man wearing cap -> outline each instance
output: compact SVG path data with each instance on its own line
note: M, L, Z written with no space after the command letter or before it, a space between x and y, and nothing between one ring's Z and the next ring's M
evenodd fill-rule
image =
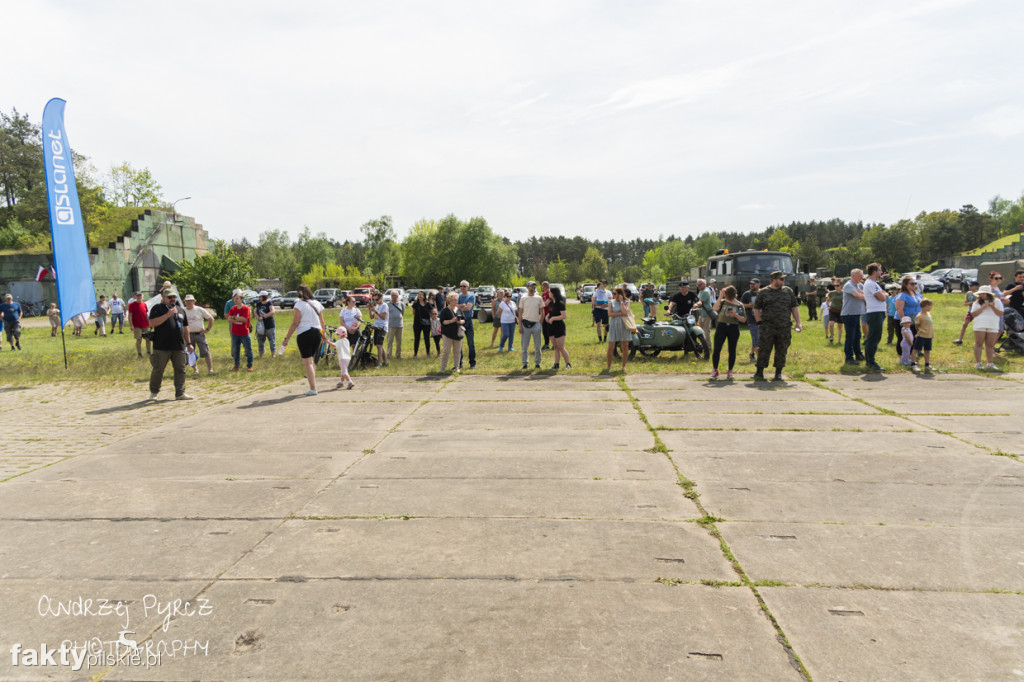
M251 329L251 310L244 302L241 290L235 290L239 293L233 295L233 306L229 309L227 318L230 323L231 347L231 353L234 364L232 371L240 371L240 363L241 347L244 346L247 364L247 371L253 371L253 353L250 335Z
M269 292L260 290L258 301L255 306L256 310L257 324L258 355L261 359L264 354L264 345L268 340L270 353L272 358L276 356L276 328L274 316L276 311L269 298ZM262 333L260 324L262 322Z
M818 312L817 308L818 304L817 295L816 281L814 277L809 278L809 284L808 289L805 295L805 302L807 306L808 314L808 321L814 321L818 319Z
M528 293L521 296L518 306L517 317L518 328L521 335L522 363L522 370L528 369L528 344L532 337L534 344L534 352L535 368L539 369L542 356L541 347L541 338L542 334L541 319L544 303L543 299L536 291L536 282L530 280L527 284Z
M195 304L195 299L192 294L188 294L184 297L185 311L190 339L199 357L204 358L208 369L208 374L214 374L212 363L212 357L209 350L207 339L207 335L212 328L214 316L211 312ZM193 373L198 375L198 361Z
M128 305L128 322L130 331L132 332L136 341L136 346L138 358L142 358L142 349L143 334L149 331L150 326L148 306L143 300L143 296L141 291L135 291L133 296L134 300ZM150 337L146 335L145 339L147 356L152 356L152 342Z
M750 361L755 361L758 353L759 335L759 326L757 322L754 318L753 309L757 296L760 290L760 280L757 278L752 278L749 283L749 288L740 296L741 304L743 305L748 328L751 338L751 350L748 357Z
M690 291L689 286L689 281L684 281L679 282L679 291L672 296L669 303L668 313L669 317L676 315L684 317L690 313L693 309L698 300L697 295Z
M157 400L162 383L164 371L168 362L172 364L174 375L175 400L192 400L184 391L186 378L187 354L192 348L186 313L177 305L177 296L171 288L164 288L161 293L163 302L155 304L149 314L149 322L153 330L153 353L151 357L152 370L149 384L150 390L149 400Z
M235 297L243 293L241 289L236 288L232 292L232 297L226 301L224 308L224 315L226 319L229 316L231 308L235 306Z
M791 340L790 317L795 321L795 327L798 332L802 330L799 314L799 302L793 291L784 284L785 274L778 270L771 273L769 286L758 293L753 310L755 318L759 325L760 341L754 380L765 381L764 370L768 365L774 349L775 381L782 381L782 370L785 366L787 353Z

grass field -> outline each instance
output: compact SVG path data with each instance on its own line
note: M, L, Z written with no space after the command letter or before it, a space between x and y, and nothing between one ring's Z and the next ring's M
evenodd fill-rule
M22 351L10 351L6 343L0 354L0 384L9 385L57 381L86 381L147 382L150 371L148 360L136 358L134 340L128 333L102 337L94 336L90 325L80 339L66 334L69 369L65 372L60 337L51 338L48 323L33 317L22 331ZM303 377L301 362L293 341L283 358L256 359L254 373L228 371L232 365L227 323L218 319L209 339L216 375L207 377L204 364L197 382L277 383L299 379ZM936 332L932 363L935 372L974 372L973 337L969 327L963 347L950 343L959 333L964 313L963 294L931 294ZM844 367L842 346L827 344L820 321L807 324L803 333L794 333L785 375L797 379L808 373L857 372L856 367ZM567 373L583 376L597 374L604 369L607 344L598 344L588 305L569 304L567 346L574 368ZM520 340L516 339L515 353L500 353L490 346L492 325L476 323L477 367L474 374L521 374ZM402 360L394 359L388 367L369 371L372 376L419 375L439 372L439 361L433 350L428 358L420 348L419 357L412 357L413 345L410 309L407 313ZM628 364L627 373L663 373L710 374L711 363L677 353L665 353L649 360L638 355ZM753 363L748 360L749 336L744 328L740 341L736 371L745 379L753 372ZM897 365L894 347L885 345L884 335L878 361L892 373L910 371ZM996 364L1004 371L1024 371L1024 358L1010 353L998 354ZM318 368L318 375L326 380L337 377L337 366ZM279 317L279 341L290 320L291 310ZM325 320L332 326L337 324L338 309L325 310ZM546 372L553 362L551 353L545 350L542 366ZM633 303L634 315L639 319L643 306ZM724 373L726 361L724 348L720 369ZM802 307L801 318L806 319L806 307ZM169 386L170 370L164 382ZM358 371L352 375L358 384Z

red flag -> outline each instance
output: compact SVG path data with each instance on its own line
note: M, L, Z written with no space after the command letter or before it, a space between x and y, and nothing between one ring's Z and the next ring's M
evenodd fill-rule
M36 277L36 282L42 282L48 272L48 269L42 266L39 266Z

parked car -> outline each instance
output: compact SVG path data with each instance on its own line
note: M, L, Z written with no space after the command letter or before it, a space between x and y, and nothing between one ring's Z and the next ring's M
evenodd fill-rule
M920 292L921 294L932 293L945 293L945 286L943 282L927 273L922 273L918 279Z
M481 285L476 288L476 301L478 306L489 308L494 298L496 288L492 285Z
M314 292L314 299L321 303L326 308L331 308L337 306L341 299L340 290L335 288L327 288L325 289L319 289Z
M970 278L965 278L964 273L968 271L961 268L950 268L941 278L945 286L947 293L956 290L966 291L968 288L966 283Z
M962 272L960 284L960 292L966 293L969 289L969 282L978 280L978 269L964 269Z
M514 302L518 304L521 297L528 294L528 288L519 286L521 287L512 287L512 297Z
M407 289L406 292L406 297L407 303L411 304L415 302L421 289Z
M295 302L299 300L299 295L297 291L288 291L283 295L271 300L274 305L283 309L288 308L294 308Z
M566 297L566 289L563 283L550 283L549 286L551 288L559 288L564 300Z
M582 287L578 294L578 299L580 303L590 303L593 298L593 293L597 286L592 284L587 284Z
M370 284L364 284L364 285L353 290L350 295L355 299L356 305L358 307L367 307L370 302L372 293L374 290L374 285Z
M638 289L634 283L624 283L627 291L632 301L636 302L640 300L640 293Z
M406 296L406 291L402 288L392 288L385 291L384 296L385 301L390 300L390 296L393 291L397 291L399 295L399 301L405 300Z

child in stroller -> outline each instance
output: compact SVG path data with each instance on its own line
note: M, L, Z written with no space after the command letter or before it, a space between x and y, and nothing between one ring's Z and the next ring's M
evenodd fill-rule
M1011 350L1018 353L1024 353L1024 317L1015 308L1005 307L1003 317L1004 325L1004 337L997 350L1001 352L1005 350Z

